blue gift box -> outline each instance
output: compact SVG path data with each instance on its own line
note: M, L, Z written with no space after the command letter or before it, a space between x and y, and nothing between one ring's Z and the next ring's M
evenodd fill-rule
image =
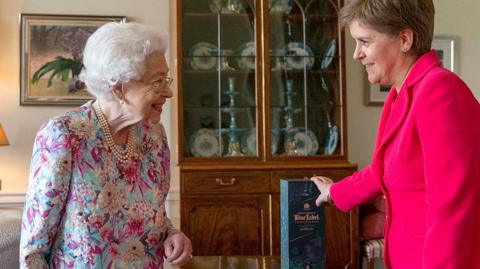
M323 203L321 207L315 206L315 201L319 194L318 189L313 182L307 179L281 179L280 184L280 198L281 202L280 206L281 214L281 269L326 269L325 240L325 224L324 213L325 209Z

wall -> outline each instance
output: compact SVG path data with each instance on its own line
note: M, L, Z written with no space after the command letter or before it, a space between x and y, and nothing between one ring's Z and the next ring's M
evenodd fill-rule
M477 98L480 99L480 80L478 70L478 66L480 63L480 37L478 30L480 27L480 20L477 15L480 10L480 1L476 0L458 0L454 1L446 0L435 0L436 10L436 29L435 34L440 35L453 35L459 37L458 56L459 66L458 73L472 90Z

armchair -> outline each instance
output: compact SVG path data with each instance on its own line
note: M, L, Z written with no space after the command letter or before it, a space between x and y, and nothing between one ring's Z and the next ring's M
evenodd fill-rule
M367 269L374 269L375 265L375 259L383 258L384 242L383 234L385 222L385 200L381 197L370 203L360 206L360 235L362 256L367 259Z
M0 260L1 268L19 268L19 254L20 234L21 228L22 210L11 210L13 209L4 210L0 208Z

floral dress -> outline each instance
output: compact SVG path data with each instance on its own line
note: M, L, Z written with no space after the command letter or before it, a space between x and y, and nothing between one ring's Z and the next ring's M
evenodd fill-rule
M163 241L172 225L166 214L164 204L170 182L170 155L163 126L158 127L145 123L139 123L134 126L134 155L129 161L122 163L117 161L108 146L90 101L77 109L55 118L43 125L36 136L33 151L28 190L22 224L20 259L21 268L162 268L163 260Z

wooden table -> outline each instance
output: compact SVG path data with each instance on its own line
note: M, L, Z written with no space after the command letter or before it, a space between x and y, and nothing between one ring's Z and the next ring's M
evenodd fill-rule
M181 267L170 267L177 269L234 269L280 269L280 258L277 256L194 256L191 261L187 264Z

